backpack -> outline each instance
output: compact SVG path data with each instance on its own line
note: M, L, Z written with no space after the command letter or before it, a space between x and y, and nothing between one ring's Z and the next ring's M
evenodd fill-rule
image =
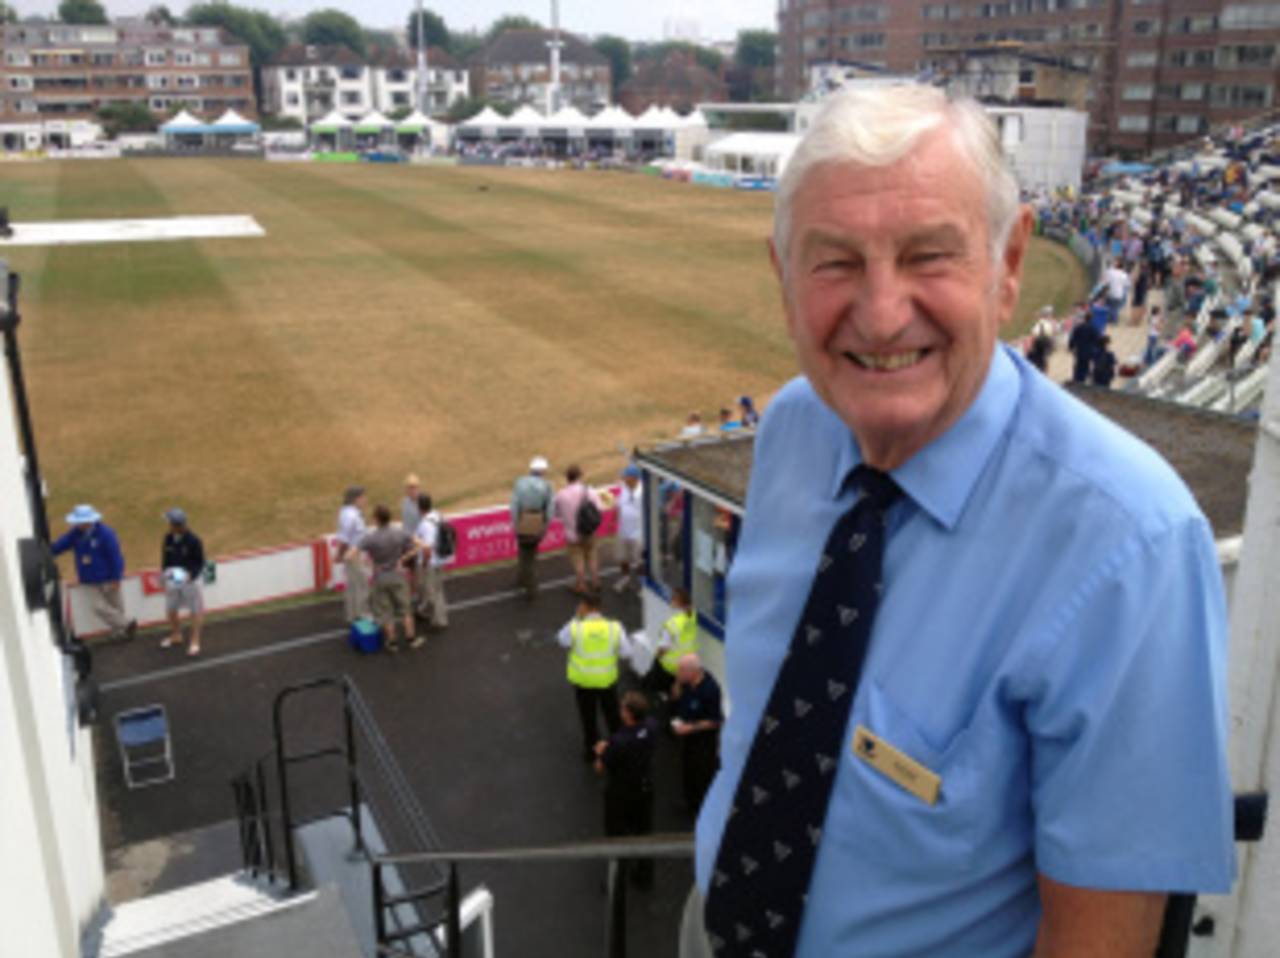
M602 516L600 510L591 499L589 490L584 485L584 493L576 514L575 521L576 532L579 539L586 539L591 537L602 524Z
M455 556L457 547L457 535L456 530L452 524L441 518L438 523L435 549L433 551L435 557L442 560L449 559Z

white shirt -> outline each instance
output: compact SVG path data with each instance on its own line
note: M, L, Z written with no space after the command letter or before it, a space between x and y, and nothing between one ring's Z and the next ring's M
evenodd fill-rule
M433 510L420 521L414 534L414 538L423 546L428 547L431 551L430 562L432 567L439 568L444 566L448 560L440 558L437 554L439 528L441 517L438 511Z
M1057 324L1053 319L1046 317L1042 317L1036 321L1032 329L1032 336L1054 338L1057 332Z
M629 489L624 482L618 499L619 517L618 535L620 539L630 541L639 541L642 537L642 525L643 519L642 498L643 488L638 482L634 490Z
M1126 299L1128 293L1130 281L1128 274L1124 271L1114 266L1106 270L1105 279L1108 289L1108 294L1111 299L1116 300Z
M356 547L366 532L366 524L359 508L353 504L342 506L339 512L337 526L336 539L352 548Z

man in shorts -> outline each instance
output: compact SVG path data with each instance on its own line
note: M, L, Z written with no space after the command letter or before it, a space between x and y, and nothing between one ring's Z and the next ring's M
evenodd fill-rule
M603 512L600 496L584 482L581 468L575 464L569 466L566 472L566 486L556 493L553 501L552 514L561 521L564 531L567 551L575 576L574 592L578 594L598 593L600 589L599 569L595 534L581 535L578 524L578 513L587 499Z
M183 509L174 506L163 514L170 527L163 540L161 565L165 588L165 603L170 632L160 645L165 648L184 645L184 640L180 618L181 610L185 607L190 615L191 631L187 654L192 657L199 656L201 649L201 633L204 615L202 580L205 564L205 558L202 541L188 526L188 517Z
M396 618L401 620L406 643L413 649L421 647L425 641L416 631L408 584L404 569L406 561L412 559L416 550L411 534L403 529L390 526L391 514L387 506L379 505L374 509L375 529L365 534L359 543L359 549L369 556L373 567L371 605L374 616L385 629L387 651L399 651L395 630Z

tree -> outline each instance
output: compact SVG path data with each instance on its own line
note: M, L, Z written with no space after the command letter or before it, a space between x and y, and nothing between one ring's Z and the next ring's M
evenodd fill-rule
M733 61L726 75L731 100L740 102L768 100L773 90L773 72L776 56L777 34L767 30L744 30L739 33Z
M72 24L105 24L109 23L105 8L96 0L61 0L58 7L58 16L63 23Z
M485 44L484 38L475 31L464 32L454 31L450 33L448 50L460 63L466 63L473 56L482 49Z
M106 105L98 110L97 115L108 135L113 138L121 133L154 132L158 125L158 119L144 104L137 102L120 102Z
M18 22L18 15L15 8L2 0L0 0L0 24L12 24Z
M400 44L396 35L393 31L380 29L363 29L364 43L366 52L369 56L373 56L375 51L382 50L392 51L398 48Z
M511 14L502 16L491 25L485 35L484 40L486 46L506 30L523 29L533 29L538 30L542 29L542 24L528 16Z
M632 56L630 43L621 37L603 34L592 43L593 48L609 60L611 67L613 96L616 100L620 88L632 74Z
M448 50L451 42L450 33L443 18L431 10L424 7L422 21L426 47L436 46ZM416 50L418 46L418 17L416 8L410 11L406 24L406 35L410 49Z
M734 57L735 63L748 69L767 67L771 68L775 65L776 49L778 38L775 32L767 30L741 30L738 36Z
M250 51L254 86L259 103L261 103L261 68L270 62L286 44L286 36L282 27L275 19L265 12L237 6L227 2L203 2L189 7L184 20L188 25L220 27L246 45Z
M153 26L171 26L176 25L177 21L167 6L163 4L152 5L147 12L144 19Z
M363 31L359 23L350 15L340 10L329 8L310 13L303 19L303 39L306 44L318 46L345 46L362 58L366 52Z

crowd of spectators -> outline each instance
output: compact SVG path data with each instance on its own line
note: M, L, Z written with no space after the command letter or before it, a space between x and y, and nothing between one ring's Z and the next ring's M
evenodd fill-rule
M1171 348L1184 363L1208 342L1234 337L1232 348L1220 351L1228 371L1242 372L1236 358L1247 344L1249 366L1261 365L1268 358L1274 327L1276 283L1280 276L1280 191L1271 189L1271 180L1280 179L1280 127L1245 135L1238 131L1220 140L1205 139L1191 152L1148 166L1125 166L1126 176L1099 176L1078 195L1046 193L1033 199L1039 234L1073 244L1084 259L1098 264L1096 284L1087 300L1077 304L1046 343L1043 333L1029 337L1028 356L1040 366L1058 340L1065 339L1074 356L1072 379L1107 386L1116 373L1135 375L1155 364ZM1108 327L1118 324L1146 325L1146 345L1141 354L1120 362L1107 350Z

